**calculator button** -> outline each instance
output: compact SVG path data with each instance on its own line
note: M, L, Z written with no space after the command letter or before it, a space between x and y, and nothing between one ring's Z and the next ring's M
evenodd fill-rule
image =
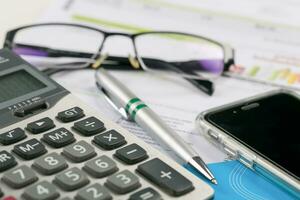
M58 113L57 117L60 121L65 122L69 122L74 121L81 118L85 116L85 115L82 109L78 107L74 107L69 109Z
M2 178L3 182L4 182L11 187L16 189L24 187L38 180L38 178L32 169L25 165L23 165L6 172L5 172Z
M144 189L143 189L135 193L130 196L129 200L162 200L162 199L159 193L153 189L149 187Z
M106 188L102 186L98 183L96 183L94 184L89 186L83 189L79 190L76 196L75 197L76 200L111 200L112 198L112 197Z
M53 122L50 118L46 117L45 118L38 120L34 122L32 122L28 124L27 125L26 129L32 133L34 134L38 134L39 133L44 132L51 129L55 127L54 123Z
M0 134L0 143L3 145L7 145L15 143L25 138L26 138L25 132L21 128L18 128L14 129L10 131Z
M70 191L75 190L84 186L88 184L89 182L88 178L87 177L84 172L76 167L74 167L72 168L67 170L55 176L55 178L53 182L57 185L62 189L66 191Z
M14 146L13 152L15 153L21 157L26 160L29 160L37 157L47 152L47 151L44 145L36 139L32 139L18 145Z
M64 128L60 128L58 129L46 134L44 134L42 140L49 145L55 148L59 148L65 146L74 142L75 140L74 136L71 132Z
M87 173L96 178L101 178L109 175L119 170L116 164L112 159L105 155L104 155L94 159L87 162L86 162L83 168Z
M93 142L100 146L101 147L107 150L111 150L119 147L127 143L125 139L121 134L114 130L111 130L99 135L98 135L94 137Z
M65 160L62 156L57 153L53 152L54 153L47 154L47 155L37 159L37 160L34 161L33 166L34 168L42 174L47 175L51 175L60 171L64 169L68 166Z
M0 198L4 195L0 187Z
M83 135L86 136L90 136L101 132L105 130L104 123L96 118L94 117L90 117L88 118L75 123L74 124L73 128Z
M47 181L43 181L29 187L25 189L24 193L22 195L23 198L27 200L54 200L58 198L59 197L59 193L57 191L56 187Z
M128 170L124 170L107 178L107 180L105 184L106 186L115 192L120 194L124 194L132 191L140 187L141 185L139 182L139 181L138 177L129 171Z
M187 179L175 170L165 163L159 159L155 158L142 164L138 166L137 171L150 181L157 185L171 195L175 196L179 196L187 193L193 190L194 188L192 182Z
M64 148L62 154L74 162L82 162L87 160L95 156L96 154L94 147L93 147L88 143L82 140L74 144L68 146Z
M16 200L18 199L12 196L7 196L2 199L3 200Z
M147 152L141 147L138 145L134 143L115 151L117 152L114 155L121 160L128 164L134 164L144 160L148 158Z
M4 150L2 151L0 151L0 172L4 171L16 165L17 163L15 159L11 154Z

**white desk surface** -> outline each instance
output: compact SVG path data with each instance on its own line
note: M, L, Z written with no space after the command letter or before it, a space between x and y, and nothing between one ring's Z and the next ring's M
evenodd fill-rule
M41 15L44 10L48 8L46 7L51 4L52 0L3 0L1 1L0 12L0 47L1 49L5 36L6 32L11 29L24 25L34 23L35 19L40 15Z

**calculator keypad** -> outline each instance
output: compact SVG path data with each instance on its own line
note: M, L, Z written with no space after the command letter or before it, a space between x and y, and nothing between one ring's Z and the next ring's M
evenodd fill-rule
M135 193L130 196L129 200L162 200L162 199L159 193L152 188L148 187L148 188L143 189Z
M127 143L125 139L121 134L114 130L110 130L102 134L95 136L93 142L95 143L104 149L109 150L115 149Z
M26 199L27 200L51 200L55 199L59 197L59 194L55 186L47 181L43 181L26 188L26 189L23 194L22 197Z
M147 152L141 147L138 145L134 143L117 150L116 153L114 155L118 158L124 162L128 164L135 164L144 160L148 158Z
M193 190L194 188L192 182L187 179L171 167L164 162L157 158L156 158L142 164L138 166L137 171L141 174L146 178L173 196L179 196L187 193Z
M44 134L42 140L49 145L55 148L58 148L63 147L74 142L75 140L74 136L70 131L65 128L60 128L58 129L46 134Z
M86 175L83 171L76 167L74 167L59 173L61 174L56 175L54 181L52 181L62 189L62 190L69 191L75 190L84 186L88 184L89 182L89 180Z
M20 156L21 157L26 160L29 160L37 157L46 153L47 151L45 147L41 142L36 139L31 139L27 141L22 143L15 146L14 147L13 152Z
M116 164L112 159L105 155L103 155L99 157L90 161L86 162L83 168L87 173L96 178L101 178L109 175L119 170Z
M105 127L103 122L98 119L94 117L89 117L89 118L82 120L78 122L74 123L74 127L73 128L83 135L86 136L91 136L101 132L105 130Z
M9 145L17 142L25 138L26 138L25 132L21 128L18 128L11 130L5 133L0 134L0 143L3 145Z
M50 118L46 117L45 118L38 120L34 122L29 123L26 128L29 131L34 134L36 134L44 132L49 130L55 127L55 124L54 123Z
M125 170L113 175L109 176L105 184L108 187L115 192L120 194L124 194L134 190L140 187L141 185L139 182L139 181L138 177L128 170Z
M11 187L16 189L21 188L30 184L38 180L38 177L37 177L35 172L32 169L25 165L22 165L18 167L5 172L2 178L3 182L4 182Z
M15 159L11 154L4 150L0 152L0 172L4 171L10 168L15 166L17 163Z
M51 175L63 170L63 169L67 168L68 165L63 157L55 152L54 152L41 157L34 161L33 166L38 171L42 174L47 175Z
M85 116L85 115L82 109L78 107L75 107L68 109L64 111L59 112L57 116L57 120L58 119L61 121L66 123L67 122L71 122L79 119Z
M162 199L160 193L147 185L143 185L139 176L143 176L151 182L157 184L157 182L150 179L142 169L144 165L137 166L136 164L142 162L146 163L149 156L146 150L141 146L136 143L127 142L125 137L119 132L113 129L105 131L106 129L105 124L97 118L92 116L86 118L83 110L77 106L60 112L56 116L57 121L54 123L53 118L47 117L28 123L25 129L17 128L11 130L0 134L0 143L8 148L9 144L13 153L4 150L0 152L0 173L2 182L8 187L16 189L23 187L22 198L26 200L54 200L58 199L65 200L71 199L82 200L111 200L114 195L122 196L128 194L127 199L138 200L158 200ZM22 162L30 162L30 165L22 164ZM13 196L7 196L4 198L16 198ZM72 193L71 197L66 194ZM189 190L193 187L191 183ZM101 182L95 182L96 179ZM27 136L28 140L24 140ZM186 189L184 194L188 192Z
M78 142L70 145L64 148L62 154L74 162L82 162L87 160L95 156L96 154L94 147L82 140Z
M112 197L106 188L102 186L98 183L96 183L92 185L82 189L78 191L77 195L75 197L76 200L111 200L112 198Z

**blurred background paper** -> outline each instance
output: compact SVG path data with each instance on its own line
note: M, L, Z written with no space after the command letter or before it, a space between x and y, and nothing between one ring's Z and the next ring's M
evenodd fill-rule
M55 2L52 8L43 16L41 20L46 21L67 21L79 23L83 23L109 30L131 32L129 33L153 30L167 30L180 31L197 34L209 37L213 39L225 42L231 45L235 48L236 58L236 62L239 66L239 70L234 70L228 74L233 76L282 86L286 86L298 89L300 88L300 59L299 55L300 49L300 24L299 26L300 16L298 10L300 2L295 0L281 1L264 0L260 1L242 0L244 1L232 0L223 1L219 0L204 1L190 0L186 1L168 0L65 0Z

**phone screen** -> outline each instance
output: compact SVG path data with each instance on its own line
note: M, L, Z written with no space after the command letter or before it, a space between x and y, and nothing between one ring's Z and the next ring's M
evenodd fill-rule
M232 107L210 113L205 116L208 121L253 150L299 180L300 174L300 100L292 95L282 93L273 95Z

